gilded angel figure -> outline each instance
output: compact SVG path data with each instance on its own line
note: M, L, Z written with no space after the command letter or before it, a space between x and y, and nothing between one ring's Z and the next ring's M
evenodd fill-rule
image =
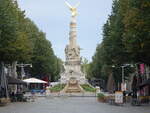
M71 11L72 17L78 16L77 15L77 8L79 5L79 3L74 6L72 6L67 2L64 3L69 7L69 8Z

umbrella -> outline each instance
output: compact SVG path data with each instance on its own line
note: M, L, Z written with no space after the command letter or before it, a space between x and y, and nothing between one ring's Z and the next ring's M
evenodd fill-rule
M48 82L35 78L31 78L27 79L22 80L27 83L45 83L46 84Z

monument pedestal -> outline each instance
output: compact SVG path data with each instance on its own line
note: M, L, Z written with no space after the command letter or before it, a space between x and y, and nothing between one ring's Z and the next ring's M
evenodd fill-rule
M64 93L79 93L84 92L83 88L82 88L76 79L77 78L71 77L65 88L63 90Z

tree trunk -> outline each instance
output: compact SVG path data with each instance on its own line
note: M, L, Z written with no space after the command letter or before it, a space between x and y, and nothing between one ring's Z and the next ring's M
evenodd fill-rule
M17 67L17 61L15 61L12 63L11 70L11 76L15 78L17 78L16 65ZM12 91L12 92L17 93L17 85L12 85L12 89L11 87Z

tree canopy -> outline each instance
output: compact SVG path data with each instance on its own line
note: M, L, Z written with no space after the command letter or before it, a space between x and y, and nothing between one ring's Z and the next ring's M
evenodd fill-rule
M52 44L46 38L46 37L45 33L40 30L39 29L30 19L25 16L25 11L21 11L21 10L18 6L17 2L13 0L0 0L0 62L3 62L11 64L16 61L19 63L31 63L33 64L33 68L31 70L32 76L35 76L41 78L44 76L48 76L54 80L55 80L59 78L58 76L60 71L61 64L61 60L60 59L56 57L52 48Z
M98 78L102 78L106 80L107 80L109 75L113 72L113 75L117 83L121 78L121 70L120 66L124 64L130 63L134 64L139 62L144 63L148 65L150 65L150 17L150 3L146 0L114 0L113 2L112 11L103 27L103 35L102 42L97 45L96 51L90 64L90 69L89 76ZM118 69L112 67L114 64ZM126 74L129 70L127 67L127 69Z

